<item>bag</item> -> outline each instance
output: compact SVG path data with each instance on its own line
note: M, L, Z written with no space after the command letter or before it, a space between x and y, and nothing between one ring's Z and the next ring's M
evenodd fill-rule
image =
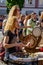
M5 50L1 42L0 43L0 60L3 60L5 52Z

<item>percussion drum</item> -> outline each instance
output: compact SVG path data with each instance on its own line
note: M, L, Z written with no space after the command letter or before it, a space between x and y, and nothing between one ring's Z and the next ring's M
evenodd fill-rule
M25 46L28 46L30 48L34 48L35 47L37 42L36 43L36 38L33 36L32 35L28 41L27 40L27 45Z
M39 60L41 61L38 61L38 65L43 65L43 60Z
M14 63L18 63L16 64L19 65L19 64L22 65L36 65L32 63L35 61L36 61L38 60L29 56L29 53L18 52L14 52L16 53L13 53L9 55L10 59L10 62ZM37 63L35 64L37 65Z
M37 43L37 39L32 35L30 34L26 36L22 39L22 41L26 46L28 49L36 48L35 47Z
M33 30L32 34L34 35L32 36L39 37L40 37L42 32L40 28L39 27L35 27Z

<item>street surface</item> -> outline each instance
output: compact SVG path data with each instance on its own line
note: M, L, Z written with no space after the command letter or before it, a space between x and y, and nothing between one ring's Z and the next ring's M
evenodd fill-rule
M0 31L0 43L2 39L3 38L2 31Z
M1 42L3 37L2 32L1 30L0 32L0 42ZM6 65L4 62L0 61L0 65Z

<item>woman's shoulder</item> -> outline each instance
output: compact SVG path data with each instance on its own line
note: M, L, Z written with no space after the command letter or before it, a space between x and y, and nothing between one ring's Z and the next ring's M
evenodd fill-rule
M12 31L8 30L4 32L4 36L8 36L12 33L10 32Z

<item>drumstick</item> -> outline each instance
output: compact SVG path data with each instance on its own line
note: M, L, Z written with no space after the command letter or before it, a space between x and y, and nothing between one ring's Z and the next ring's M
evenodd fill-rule
M30 43L30 42L26 45L24 45L26 46L22 48L22 50L25 54L26 52L25 47L27 47Z

